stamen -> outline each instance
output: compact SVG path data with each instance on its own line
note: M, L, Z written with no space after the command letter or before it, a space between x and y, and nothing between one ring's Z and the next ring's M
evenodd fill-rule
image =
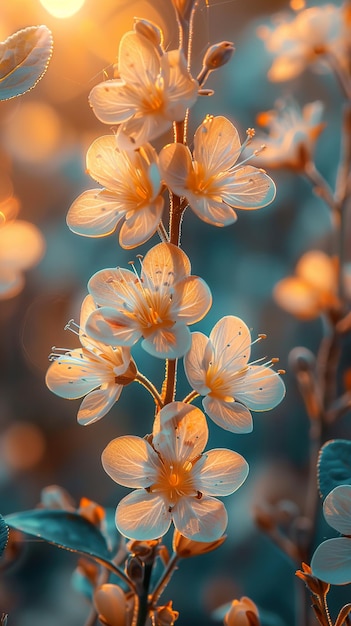
M73 320L75 319L70 319L64 327L64 330L68 330L77 335L78 336L80 335L79 330L80 332L80 326Z

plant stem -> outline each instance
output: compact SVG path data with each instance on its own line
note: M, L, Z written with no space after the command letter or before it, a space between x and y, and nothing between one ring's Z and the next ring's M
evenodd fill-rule
M176 384L177 364L177 359L166 359L166 372L164 384L164 391L163 404L165 405L169 403L174 401Z
M147 389L154 399L156 405L161 409L163 406L163 402L161 397L159 393L156 388L150 380L138 371L135 380L138 382Z
M164 571L154 589L152 593L151 602L151 606L154 606L163 592L175 570L176 567L180 559L176 553L173 554L168 563Z
M184 403L190 403L195 399L201 395L196 391L194 390L190 392L183 400Z
M149 589L153 565L153 561L152 563L147 563L145 564L143 584L143 589L141 594L139 594L138 616L137 617L136 626L145 626L146 620L148 616L149 608L148 597L149 599Z

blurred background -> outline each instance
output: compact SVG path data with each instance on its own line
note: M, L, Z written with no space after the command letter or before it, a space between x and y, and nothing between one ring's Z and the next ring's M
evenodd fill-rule
M147 18L162 26L169 47L176 47L176 24L170 0L2 0L0 4L0 41L27 25L47 24L54 36L54 52L46 75L32 91L19 98L0 103L0 189L3 198L11 188L20 219L35 223L45 238L45 252L39 265L27 272L25 286L17 296L0 302L0 513L4 514L36 507L43 487L55 483L65 488L78 503L82 495L112 508L127 491L113 483L101 468L100 453L111 439L122 434L143 435L151 430L154 403L138 384L125 389L119 402L103 420L84 429L75 422L79 402L60 399L47 390L44 380L52 345L68 348L76 346L75 337L63 329L68 319L78 318L88 279L99 269L125 264L157 242L157 238L135 251L120 250L116 235L96 240L78 237L70 232L64 220L69 206L82 191L95 186L85 172L85 152L94 139L110 131L95 118L87 102L90 89L107 76L112 77L120 38L133 25L133 16ZM165 602L172 598L180 613L179 624L214 625L213 611L221 604L248 594L262 610L265 623L278 626L293 624L294 588L294 569L256 528L251 516L254 506L267 500L273 503L282 498L300 505L307 468L308 423L291 374L286 371L287 398L279 407L268 413L254 415L254 432L237 437L210 424L210 447L231 447L245 456L251 469L247 483L225 502L229 515L228 540L218 551L182 563L164 595ZM213 292L213 308L196 329L208 333L219 318L229 314L241 316L255 334L267 332L268 340L254 349L254 358L279 356L281 367L288 370L288 352L298 344L317 350L322 332L319 320L302 324L279 309L271 297L276 281L291 273L300 255L310 248L328 248L329 214L320 199L314 196L308 184L285 171L272 172L278 188L275 203L257 212L241 212L235 225L219 230L205 224L188 211L184 219L182 245L192 260L193 273L204 277ZM318 99L325 100L327 127L318 143L317 164L330 183L334 183L339 148L341 97L333 77L306 72L291 83L272 84L265 78L271 61L255 31L259 24L268 23L276 11L290 9L286 0L209 0L200 2L194 29L194 75L199 71L207 46L222 40L234 41L237 50L230 64L211 76L206 86L215 90L214 97L200 99L190 114L190 134L207 113L227 115L237 126L243 139L246 128L254 126L257 113L272 108L278 96L293 94L301 104ZM85 599L71 584L71 576L77 560L75 556L38 541L17 544L18 557L10 567L0 572L0 612L9 613L9 626L82 626L90 609ZM159 386L163 376L163 363L144 354L137 346L133 352L140 370ZM178 400L189 392L180 364ZM334 436L350 437L350 426L345 417ZM347 599L345 588L333 591L336 605ZM333 531L321 523L320 539ZM161 149L164 137L156 145Z

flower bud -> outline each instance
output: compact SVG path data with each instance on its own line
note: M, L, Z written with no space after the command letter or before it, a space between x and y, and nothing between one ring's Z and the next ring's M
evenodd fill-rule
M144 569L145 567L141 560L136 556L131 556L127 561L125 566L125 570L127 575L136 585L140 585L143 581L144 577Z
M234 43L226 41L221 42L213 45L207 50L203 62L203 66L206 70L211 71L217 69L222 66L226 64L231 58L235 50Z
M214 550L223 544L227 536L225 534L217 540L212 542L199 542L185 538L178 530L175 530L173 537L173 550L179 557L183 558L187 558L195 556L209 552Z
M168 601L167 605L159 607L155 610L153 618L154 618L154 622L155 626L173 626L179 615L179 612L172 609L172 601Z
M224 622L225 626L259 626L260 622L257 606L255 604L250 598L244 596L238 600L234 599L229 610L224 617Z
M306 585L313 595L319 597L325 596L328 592L330 588L330 584L320 580L312 575L312 571L310 566L303 562L302 565L302 570L296 571L296 576L305 582Z
M94 594L94 604L97 611L100 622L109 626L128 626L130 623L134 605L134 596L127 597L121 588L116 585L108 583L109 584L104 584L97 588Z
M145 37L156 47L162 46L163 42L163 33L161 29L155 24L151 21L144 18L134 18L134 30Z
M160 543L159 539L155 540L148 540L142 541L132 540L127 543L127 548L132 555L139 558L139 560L146 563L153 562L155 556L155 552L158 547Z

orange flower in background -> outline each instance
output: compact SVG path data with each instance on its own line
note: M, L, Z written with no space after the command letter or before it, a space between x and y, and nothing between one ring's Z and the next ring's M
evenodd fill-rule
M118 78L102 82L92 89L89 97L90 103L97 118L104 123L112 125L119 124L116 137L119 148L125 150L133 150L158 137L171 128L173 121L180 121L184 119L187 109L193 105L197 98L198 84L188 72L185 57L181 50L172 50L166 53L146 37L138 32L129 31L121 39L118 56Z
M290 168L296 170L303 170L307 162L312 159L316 141L326 125L321 121L324 108L322 102L318 101L306 104L302 109L293 99L277 101L274 110L260 113L257 118L258 125L268 128L268 134L258 136L253 141L253 146L259 146L263 143L265 147L258 155L258 163L265 167L282 168Z
M99 237L111 234L122 220L123 222L119 236L119 243L124 248L133 248L147 241L155 232L161 220L164 202L161 194L161 178L158 168L157 155L151 144L146 144L137 151L122 152L117 148L115 135L101 137L95 140L88 150L86 159L87 171L105 189L94 189L83 192L72 204L67 215L67 224L74 233L89 237Z
M337 296L337 265L334 259L330 257L323 252L318 250L313 250L306 253L302 256L297 264L295 271L295 276L288 277L283 279L276 284L273 294L276 301L282 308L299 318L307 320L315 318L322 313L331 309L337 308L339 304L339 300Z
M258 609L255 603L249 598L244 596L237 600L238 599L233 600L230 608L226 614L225 613L224 622L225 626L259 626L260 622Z
M202 319L208 311L212 302L211 293L206 283L199 277L190 275L191 265L187 255L175 245L168 243L162 243L150 248L142 262L142 269L140 277L133 271L121 268L106 269L98 272L89 280L88 288L99 308L90 315L87 321L88 333L97 340L116 346L132 346L142 337L142 347L150 354L157 357L173 359L184 355L191 343L191 334L188 326Z
M17 295L24 288L24 271L29 269L37 264L41 259L45 250L45 241L39 229L34 225L26 221L20 220L13 220L0 225L0 299L8 299Z
M259 33L262 37L268 50L276 57L268 73L269 79L273 81L283 81L293 79L303 72L307 66L315 66L318 70L335 65L347 72L350 53L350 14L346 3L341 7L331 4L310 7L295 14L283 17L276 27L263 27L259 29Z
M123 436L111 441L102 454L103 468L115 482L136 490L119 501L116 512L116 527L124 536L142 541L159 538L165 534L173 521L176 528L184 537L197 541L211 542L221 538L227 525L227 514L223 503L213 496L228 496L241 486L248 474L248 464L240 454L228 449L219 449L203 452L208 440L208 430L205 416L200 410L182 402L172 402L163 408L156 417L151 441L134 436Z
M92 296L87 296L82 303L80 322L78 329L72 328L72 321L68 327L78 335L82 346L68 351L64 349L62 355L56 347L56 354L52 355L53 361L46 375L46 383L49 389L59 396L68 399L76 399L85 396L77 415L78 422L82 425L87 425L93 423L102 418L119 398L124 386L130 384L135 378L137 370L128 347L112 347L99 342L90 337L86 330L86 323L89 316L95 309L94 302Z
M236 162L243 150L237 130L229 120L222 116L207 116L195 133L193 157L188 147L178 143L169 144L163 148L159 156L160 166L163 179L174 193L187 199L189 205L200 219L215 226L224 226L234 223L237 218L234 208L250 210L262 208L272 202L275 196L275 183L262 169Z

